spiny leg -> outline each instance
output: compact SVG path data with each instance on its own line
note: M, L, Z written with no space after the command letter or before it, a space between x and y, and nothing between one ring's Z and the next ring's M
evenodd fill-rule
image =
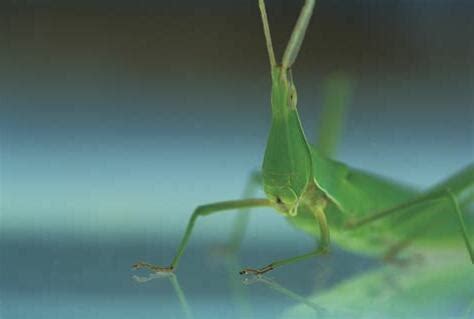
M265 273L275 269L281 266L295 263L311 258L321 255L327 254L329 251L328 247L320 247L312 252L294 257L289 258L281 260L275 261L268 265L261 268L246 268L240 271L239 274L244 275L261 275Z
M373 222L390 215L402 212L417 206L426 205L431 202L432 205L443 201L449 201L454 211L457 220L459 224L459 230L463 238L464 242L472 263L474 264L474 252L467 233L467 230L463 216L456 198L450 189L445 189L440 191L434 191L420 196L414 199L391 208L368 216L362 219L349 221L346 225L346 229L353 229ZM427 210L422 210L420 211L424 212Z
M313 213L319 225L320 231L320 240L319 245L317 249L309 253L281 260L275 261L261 268L253 269L255 268L246 268L238 272L242 275L261 275L274 269L281 266L295 263L311 258L329 253L329 229L327 223L326 217L323 209L319 208L313 208Z
M139 262L132 266L136 269L146 268L154 272L171 272L175 270L186 247L193 229L196 219L200 216L206 216L215 213L230 210L253 207L267 207L272 206L271 202L266 199L247 199L243 200L239 200L219 202L200 206L196 208L188 222L184 235L179 246L176 254L170 265L171 266L163 267L144 262Z

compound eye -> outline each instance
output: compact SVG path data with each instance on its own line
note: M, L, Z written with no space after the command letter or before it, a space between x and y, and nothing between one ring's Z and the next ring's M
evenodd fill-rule
M292 108L296 108L297 104L297 96L296 91L294 87L293 86L290 90L289 95L289 103Z
M297 200L298 199L297 196L291 188L287 187L286 187L279 190L277 198L276 197L277 203L279 199L283 204L290 206L292 206Z

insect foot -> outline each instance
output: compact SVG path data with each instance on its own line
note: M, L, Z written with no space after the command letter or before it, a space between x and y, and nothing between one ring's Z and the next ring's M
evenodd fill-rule
M162 267L145 262L139 262L131 266L134 270L143 269L148 269L153 272L158 273L170 273L174 271L174 269L172 266L166 267Z
M272 265L271 264L269 265L259 269L246 268L240 271L239 274L242 275L261 275L274 269Z

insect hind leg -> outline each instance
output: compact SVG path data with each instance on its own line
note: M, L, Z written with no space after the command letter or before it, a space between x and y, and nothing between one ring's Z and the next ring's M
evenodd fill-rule
M448 188L434 191L422 195L414 199L391 208L368 216L357 220L351 220L346 223L345 228L348 229L352 229L360 227L386 217L404 212L417 206L426 205L429 203L432 205L439 205L439 202L445 201L449 201L451 208L452 208L458 222L460 232L464 241L466 249L468 252L472 263L474 264L474 252L468 234L466 224L457 199L454 193ZM420 211L417 213L430 211L425 209Z
M465 244L470 256L472 264L474 264L474 252L470 241L468 236L467 229L462 213L460 209L459 204L455 196L451 191L452 190L447 189L446 192L455 209L457 215L461 233L465 242Z

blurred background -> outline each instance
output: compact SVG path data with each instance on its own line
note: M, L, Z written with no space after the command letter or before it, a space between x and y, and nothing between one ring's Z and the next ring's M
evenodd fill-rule
M256 0L224 1L112 1L2 0L0 8L0 318L20 318L52 318L68 316L86 318L184 316L171 284L162 281L139 285L132 281L130 267L137 259L166 264L172 259L189 214L199 204L240 197L249 173L260 167L270 122L270 86L269 67ZM308 138L314 140L325 77L341 70L350 76L355 85L337 158L353 166L381 174L419 188L428 187L467 165L474 159L474 3L470 1L317 1L315 13L293 72L298 92L299 109ZM236 317L266 316L270 318L297 302L267 289L236 285L245 290L235 294L229 278L239 279L213 251L228 238L234 215L230 213L199 221L180 268L179 279L195 317L222 316L234 311ZM243 266L259 266L278 258L305 252L313 248L314 240L287 225L284 219L270 211L260 210L253 213L241 255ZM337 250L325 261L311 261L271 274L302 295L332 286L342 279L379 265L377 261ZM301 1L266 1L276 54L281 55L301 6ZM244 315L238 315L235 295L247 300ZM318 285L314 283L321 267L331 270Z

